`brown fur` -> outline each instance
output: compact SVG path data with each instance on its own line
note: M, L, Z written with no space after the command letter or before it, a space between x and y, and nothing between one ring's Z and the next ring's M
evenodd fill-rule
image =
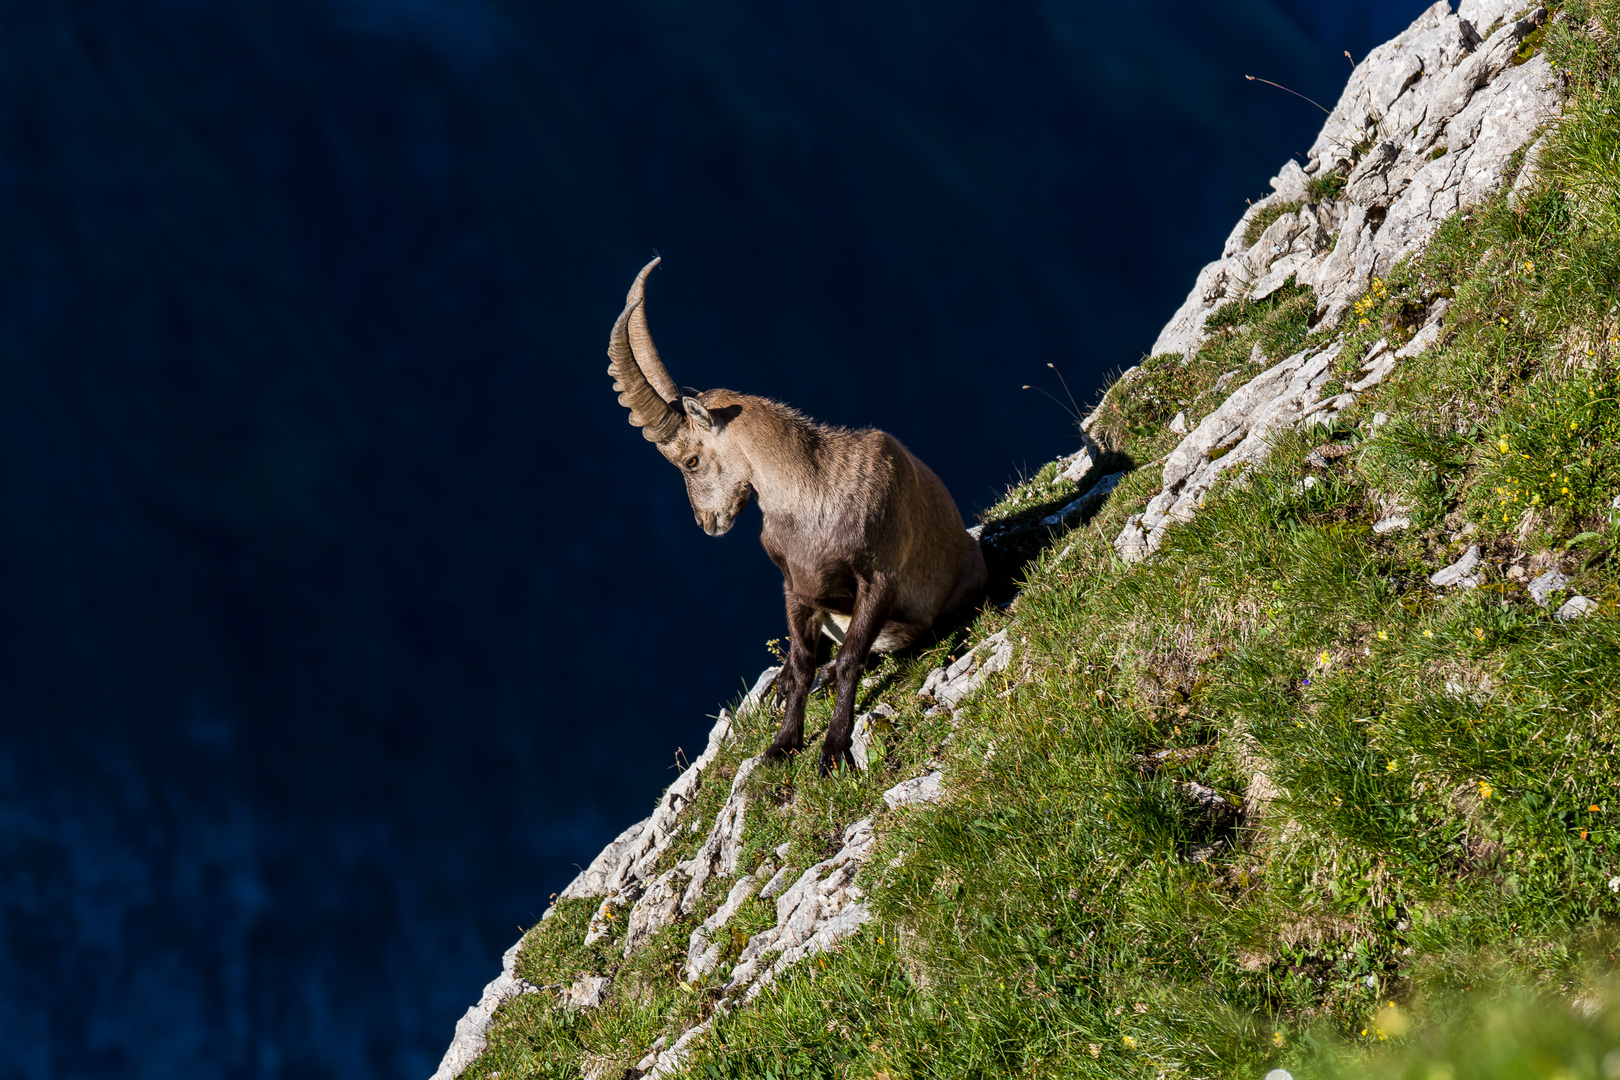
M942 481L893 437L878 430L848 430L817 424L786 406L767 399L718 389L682 399L687 421L658 449L682 471L696 520L711 536L725 533L753 495L763 511L762 545L783 574L791 648L778 684L787 715L766 757L775 760L802 749L805 701L814 672L815 638L837 615L849 617L836 663L837 701L819 761L824 772L854 759L850 751L857 683L870 652L900 649L928 631L937 617L982 593L988 579L983 558Z

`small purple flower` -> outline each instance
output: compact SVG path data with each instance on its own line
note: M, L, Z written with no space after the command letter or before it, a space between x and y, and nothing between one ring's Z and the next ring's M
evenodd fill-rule
M1307 687L1311 685L1311 678L1308 676L1304 676L1300 684Z

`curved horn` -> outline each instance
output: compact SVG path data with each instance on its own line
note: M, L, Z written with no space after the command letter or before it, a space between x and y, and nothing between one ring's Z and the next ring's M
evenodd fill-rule
M649 331L644 297L646 280L653 269L660 265L662 257L655 257L640 271L627 294L626 307L631 313L628 331L633 353L639 366L658 393L667 401L679 402L682 396L664 366Z
M640 294L646 274L658 263L656 258L638 277L626 306L614 324L608 348L609 364L608 372L614 379L613 388L619 392L619 403L630 410L629 422L634 426L641 427L646 440L661 444L672 439L684 420L684 414L675 402L660 393L649 380L637 360L629 332L632 317L642 304ZM659 363L657 369L666 381L669 377Z

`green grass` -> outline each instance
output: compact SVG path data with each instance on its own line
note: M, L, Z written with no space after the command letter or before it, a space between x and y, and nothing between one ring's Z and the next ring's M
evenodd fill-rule
M1018 531L1034 556L1011 611L988 610L921 653L885 660L866 683L861 708L882 699L899 710L873 775L816 778L812 760L754 773L745 870L787 841L800 868L833 852L850 821L872 814L880 840L860 880L877 917L834 953L803 962L747 1008L713 1014L726 964L702 987L678 982L688 933L726 891L627 960L613 944L582 945L593 902L565 903L528 937L518 970L535 983L567 982L581 972L615 976L604 1007L571 1014L545 993L506 1005L475 1077L622 1075L657 1037L714 1017L686 1070L693 1077L1254 1077L1281 1066L1301 1077L1620 1076L1611 933L1620 914L1620 622L1614 498L1620 491L1620 95L1620 3L1570 3L1539 44L1571 80L1566 120L1550 134L1536 185L1448 221L1426 251L1370 290L1346 322L1340 374L1348 379L1375 339L1405 340L1438 299L1450 301L1444 339L1359 400L1332 428L1286 434L1263 466L1215 488L1196 520L1169 530L1161 553L1141 566L1118 561L1111 540L1157 490L1156 464L1132 471L1095 519L1058 535ZM1315 297L1293 284L1263 301L1221 307L1197 356L1151 358L1110 390L1094 432L1122 464L1154 462L1178 440L1163 425L1180 410L1195 422L1243 380L1324 334L1308 325ZM1006 626L1017 647L1013 665L949 718L926 715L915 688L964 643ZM703 824L665 858L685 858L700 844L739 761L766 745L776 718L746 714L685 819ZM1047 465L986 516L1013 526L1078 492ZM1553 566L1600 608L1566 623L1528 598L1525 578ZM887 812L880 792L942 761L950 797L938 807ZM1437 591L1427 579L1473 543L1487 559L1481 588ZM727 961L775 912L755 899L735 921ZM1391 499L1412 506L1413 528L1380 536L1369 528ZM808 738L828 719L829 700L812 701ZM1306 455L1328 441L1347 451L1313 466Z
M1228 394L1258 373L1304 346L1311 336L1309 323L1315 304L1313 291L1291 281L1260 301L1232 300L1215 309L1205 321L1208 340L1192 359L1169 353L1149 358L1120 377L1107 390L1090 433L1106 446L1125 449L1137 460L1154 457L1171 449L1180 438L1165 426L1177 412L1185 412L1189 429L1222 404Z
M1307 196L1313 203L1335 198L1341 193L1347 181L1347 175L1340 172L1331 172L1310 177L1306 183Z
M1298 200L1265 205L1251 217L1245 227L1244 240L1246 247L1252 247L1259 239L1267 227L1285 215L1297 212L1303 204Z

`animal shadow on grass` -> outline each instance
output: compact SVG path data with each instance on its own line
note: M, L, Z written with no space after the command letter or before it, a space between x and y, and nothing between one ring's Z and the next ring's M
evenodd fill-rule
M1091 521L1113 495L1106 494L1055 524L1047 525L1045 520L1085 497L1104 477L1134 471L1136 463L1128 454L1110 450L1099 457L1079 487L984 526L981 543L989 578L987 589L989 601L1002 606L1016 598L1022 583L1025 569L1046 547L1055 533ZM936 629L942 637L952 620L965 617L962 610L940 620ZM971 621L972 613L967 613L964 621Z

